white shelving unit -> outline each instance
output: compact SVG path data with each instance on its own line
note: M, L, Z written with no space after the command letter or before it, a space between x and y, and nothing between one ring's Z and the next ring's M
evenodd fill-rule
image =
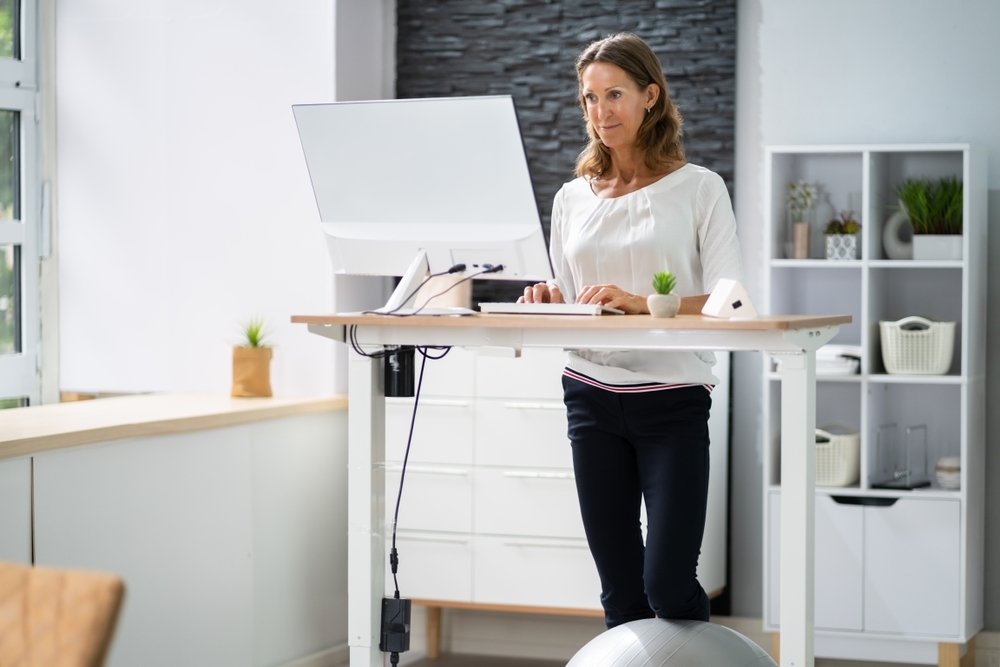
M817 377L816 425L843 424L861 433L861 482L850 488L816 488L816 656L846 659L886 660L934 664L959 651L983 626L987 194L986 151L966 144L923 145L775 146L765 152L765 222L768 256L762 299L764 313L852 314L854 322L841 328L833 343L861 345L862 357L859 375ZM958 176L964 184L963 259L958 261L886 260L881 239L896 184L909 177L937 178ZM813 221L812 260L785 260L787 234L785 198L789 182L803 179L820 185L837 211L861 202L860 260L832 261L818 258L824 221ZM952 367L945 376L888 375L882 363L878 322L916 314L958 323ZM766 358L763 385L765 630L779 631L780 383L771 358ZM877 428L888 423L898 424L900 438L905 427L927 424L930 487L911 491L875 489ZM961 457L961 490L951 491L938 488L932 468L942 456Z

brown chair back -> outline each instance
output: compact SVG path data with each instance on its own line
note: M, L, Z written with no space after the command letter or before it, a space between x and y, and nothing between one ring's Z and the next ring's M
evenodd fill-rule
M91 572L50 569L0 562L0 667L100 667L104 662L114 629L124 591L123 580L111 575Z

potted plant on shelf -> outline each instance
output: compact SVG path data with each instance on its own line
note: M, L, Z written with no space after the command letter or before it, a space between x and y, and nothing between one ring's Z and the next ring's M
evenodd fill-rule
M267 335L262 317L251 317L242 327L243 343L233 347L233 375L231 396L236 397L272 397L270 382L270 363L272 356L272 348L265 344Z
M810 229L808 216L818 196L817 188L813 184L803 180L790 183L787 199L788 208L791 220L792 234L792 259L809 259L809 233Z
M853 211L841 211L838 219L831 220L827 225L825 230L826 248L826 259L831 260L857 260L857 234L862 227L855 218Z
M947 177L934 182L927 179L906 179L894 190L900 202L899 209L905 212L913 229L913 259L918 260L931 260L962 259L963 183L954 177Z
M671 293L676 283L676 278L667 270L654 275L652 284L656 293L647 297L647 305L651 315L658 318L670 318L675 316L679 310L681 297Z

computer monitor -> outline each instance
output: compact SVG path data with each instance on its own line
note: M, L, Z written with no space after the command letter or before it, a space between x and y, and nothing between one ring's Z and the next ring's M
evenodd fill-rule
M400 301L429 273L440 273L458 264L466 264L465 276L502 263L504 269L487 278L539 282L553 278L512 97L492 96L295 105L293 110L331 259L337 274L404 276L387 307L406 306Z

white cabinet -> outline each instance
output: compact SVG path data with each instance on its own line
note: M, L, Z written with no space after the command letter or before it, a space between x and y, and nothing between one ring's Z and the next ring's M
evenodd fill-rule
M576 493L561 380L566 354L559 350L525 349L519 358L486 357L455 348L442 361L427 362L399 517L397 542L401 594L421 600L554 609L600 611L600 581L587 546ZM711 467L708 515L699 570L699 580L710 594L726 586L726 517L727 493L729 356L720 354L716 372L722 382L713 393ZM413 399L386 399L386 518L392 521L404 448L412 414Z
M31 458L25 457L16 459L0 460L0 560L28 564L32 562L31 511Z
M866 550L864 592L865 628L873 632L921 634L953 637L959 633L960 606L960 504L958 500L901 499L890 506L865 506L864 542Z
M861 346L859 374L834 376L817 375L816 425L841 424L860 432L860 480L848 488L817 488L815 526L816 656L876 660L886 655L935 656L934 643L964 643L983 628L985 405L986 154L983 150L966 144L769 147L765 157L765 219L767 246L761 309L763 313L852 315L853 324L842 326L833 343ZM897 202L894 190L904 179L956 177L964 184L962 260L889 259L883 250L882 231ZM786 206L788 183L802 179L817 184L833 210L860 213L859 256L854 260L823 260L822 230L827 220L812 220L813 247L810 259L788 259L786 243L790 242ZM880 350L879 320L897 320L913 314L957 323L952 364L944 375L889 375ZM765 628L779 630L778 588L780 467L780 381L772 359L764 358L763 399L765 534ZM926 426L929 487L912 490L880 489L879 428L893 423L902 442L907 427ZM933 470L938 458L955 455L961 459L961 489L939 488Z
M817 629L861 631L863 627L863 569L862 565L863 533L863 508L858 505L839 504L831 496L818 496L816 500L815 539L815 625ZM768 589L768 625L780 627L780 492L771 492L768 497L770 559L768 565L771 584Z

